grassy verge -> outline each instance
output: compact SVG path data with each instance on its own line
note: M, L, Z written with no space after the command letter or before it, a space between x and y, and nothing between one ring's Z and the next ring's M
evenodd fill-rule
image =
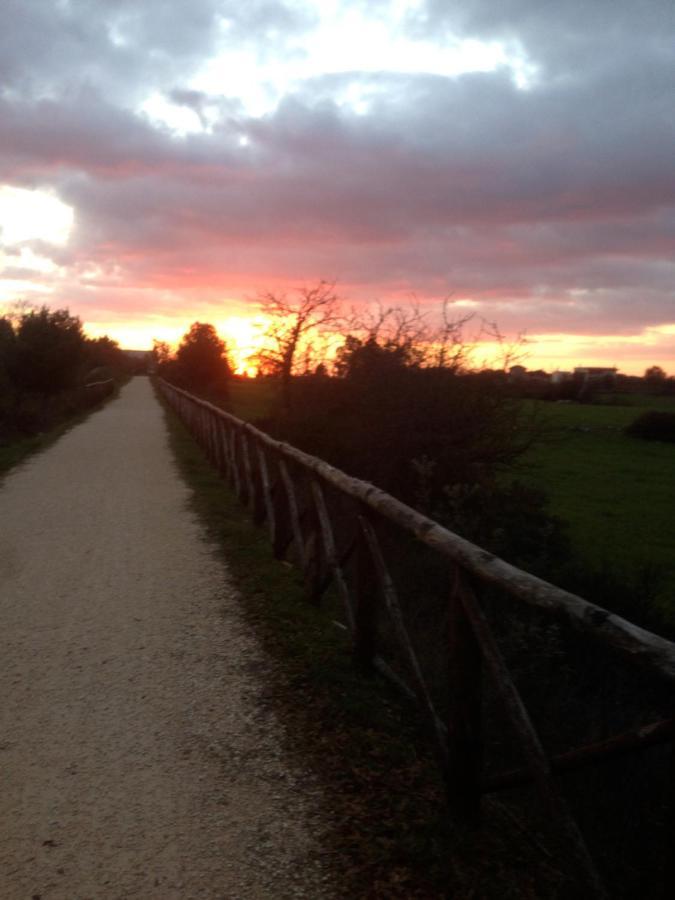
M266 417L271 414L275 398L278 392L278 386L276 382L270 379L250 379L238 378L231 381L229 389L229 400L225 407L234 415L247 421L254 421Z
M4 476L13 468L23 462L31 456L44 450L51 446L65 433L73 427L87 419L92 414L117 397L121 388L129 379L125 378L117 383L112 394L88 408L68 417L54 427L44 432L17 440L5 445L0 445L0 479Z
M287 564L273 559L265 533L255 527L174 414L166 408L171 445L181 472L193 491L193 506L224 556L240 592L243 612L274 663L275 681L264 686L265 696L285 724L285 752L314 772L323 789L325 813L324 841L335 868L339 896L354 898L513 898L556 897L565 876L523 836L522 825L506 818L506 811L491 801L482 830L460 833L451 829L444 802L442 785L414 709L379 678L364 678L352 668L350 650L343 634L332 626L328 614L305 603L299 574Z
M521 478L544 492L550 498L550 510L568 524L574 552L586 565L623 574L633 581L638 571L660 570L663 603L675 612L675 567L673 563L673 535L675 531L675 447L664 443L644 441L626 436L623 431L645 408L675 408L673 401L642 398L645 402L639 406L604 406L572 404L546 404L544 412L551 426L551 438L528 453Z

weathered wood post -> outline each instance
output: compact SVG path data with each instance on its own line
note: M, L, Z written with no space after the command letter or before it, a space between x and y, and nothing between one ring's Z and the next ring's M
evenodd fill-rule
M279 470L286 493L288 510L296 560L305 576L307 569L304 538L300 520L300 515L294 482L294 476L283 458L279 459Z
M304 579L305 583L305 596L310 603L316 606L320 605L322 595L330 579L330 575L323 551L320 536L320 527L315 505L310 493L310 500L305 519L305 532L307 536L304 549L306 567Z
M665 839L664 843L665 853L661 895L664 900L670 900L675 894L675 855L673 851L675 847L675 740L673 740L670 747L670 751L666 806Z
M459 823L473 824L478 821L480 813L481 783L483 757L482 720L481 652L475 635L465 612L462 600L463 576L457 568L448 606L448 676L447 759L444 773L450 814Z
M206 455L211 464L216 466L217 464L215 453L215 447L213 437L213 416L209 410L205 410L205 443Z
M234 435L234 439L237 450L236 457L236 470L237 494L240 501L244 506L248 503L249 493L249 485L247 475L245 457L246 452L245 437L243 430L241 426L237 426L233 429Z
M220 446L218 438L218 419L216 415L210 412L209 421L209 425L212 463L216 469L220 472L221 468L220 450Z
M379 588L377 573L370 548L364 531L363 520L368 518L364 508L359 516L359 532L356 551L356 595L355 622L353 644L353 657L355 665L362 671L368 674L373 673L376 651L377 611Z
M228 425L228 449L229 465L228 474L229 482L236 495L239 496L239 472L237 446L236 435L236 430L234 426Z
M271 492L274 512L275 530L273 545L273 552L276 559L283 559L293 538L292 526L287 494L284 488L280 467L281 461L277 455L275 466L277 476Z
M353 635L354 629L354 604L352 595L342 569L342 566L337 554L335 541L329 511L321 485L317 479L311 479L310 487L318 520L322 547L327 566L332 573L333 580L342 599L347 625Z
M255 502L255 488L249 450L249 439L246 431L246 427L242 426L240 432L241 456L243 464L243 482L245 486L245 495L242 500L246 504L250 504L252 508Z
M248 441L248 469L250 473L251 492L252 496L251 507L251 511L254 524L258 526L264 522L267 514L267 509L261 464L257 438L251 434Z
M270 542L274 545L276 532L277 531L272 488L270 480L266 451L262 442L258 441L256 447L258 462L258 469L264 503Z
M199 406L197 411L198 419L198 433L199 441L202 451L208 455L208 448L206 443L205 426L206 413L203 407Z
M226 422L221 417L218 421L218 437L220 449L221 469L221 475L229 482L230 474L229 443L228 439Z

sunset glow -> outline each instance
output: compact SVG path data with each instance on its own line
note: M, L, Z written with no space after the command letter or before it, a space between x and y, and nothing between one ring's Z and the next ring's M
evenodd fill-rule
M333 280L346 308L416 301L432 315L443 297L453 297L454 313L494 322L508 340L527 334L526 366L551 370L598 364L638 374L651 364L675 374L675 135L670 124L675 38L671 4L537 4L439 3L432 0L385 0L377 3L282 0L241 5L222 0L169 3L165 27L157 28L153 4L134 8L95 0L88 4L30 4L21 17L0 9L0 26L7 37L0 102L0 304L24 300L68 308L83 320L90 335L108 334L126 347L144 349L156 338L175 346L194 320L213 323L226 341L238 372L250 371L262 336L256 294ZM474 355L489 364L493 349L485 344Z
M260 350L264 343L265 320L261 317L247 318L232 316L224 320L215 322L219 334L227 343L228 355L236 373L254 376L257 370L257 366L253 357Z
M257 315L252 317L232 316L221 318L214 316L201 317L209 320L215 327L220 337L225 341L229 360L237 374L256 375L257 367L253 358L264 342L265 321L261 316ZM138 325L110 322L88 323L86 327L87 334L92 337L110 336L122 346L131 349L150 350L154 339L163 341L175 350L192 322L186 320L163 319Z
M23 242L39 240L58 245L67 244L74 220L73 210L52 194L47 191L18 189L6 185L0 187L0 243L5 246L15 245Z

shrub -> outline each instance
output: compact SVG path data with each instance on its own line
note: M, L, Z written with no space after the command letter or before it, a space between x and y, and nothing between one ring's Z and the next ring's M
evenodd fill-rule
M647 440L656 440L675 444L675 413L659 411L650 411L642 414L624 430L627 435Z
M386 378L297 378L294 384L295 402L292 412L281 414L261 424L279 438L325 460L352 475L370 482L428 513L438 504L446 485L484 483L492 479L495 472L509 466L529 444L533 436L523 408L501 396L499 391L470 376L458 376L447 370L393 367ZM421 497L419 465L426 458L427 464Z

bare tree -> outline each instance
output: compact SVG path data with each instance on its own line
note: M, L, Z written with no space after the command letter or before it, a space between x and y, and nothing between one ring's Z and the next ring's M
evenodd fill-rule
M456 373L467 367L473 347L472 342L468 341L465 333L467 324L474 318L472 313L453 319L450 314L451 298L446 296L441 305L441 323L433 331L428 342L429 346L428 365L449 370Z
M497 324L483 319L479 338L487 338L494 343L498 351L495 360L495 367L497 363L503 372L507 372L513 366L522 362L527 356L527 347L528 341L524 332L520 332L514 337L510 339L504 336Z
M261 371L279 378L283 405L287 412L291 407L291 389L292 377L300 360L305 372L311 368L313 344L327 331L334 331L344 319L334 284L322 280L316 286L299 288L293 296L268 291L259 294L257 298L261 313L268 322L265 332L265 344L255 357Z
M434 306L422 311L418 299L413 296L411 304L403 306L384 307L380 304L357 314L353 309L350 322L351 346L347 350L353 349L357 346L378 346L381 350L399 354L406 366L420 366L450 370L456 372L466 368L473 346L465 334L466 325L473 319L473 314L451 318L451 298L445 298L441 304L440 323L435 323Z

